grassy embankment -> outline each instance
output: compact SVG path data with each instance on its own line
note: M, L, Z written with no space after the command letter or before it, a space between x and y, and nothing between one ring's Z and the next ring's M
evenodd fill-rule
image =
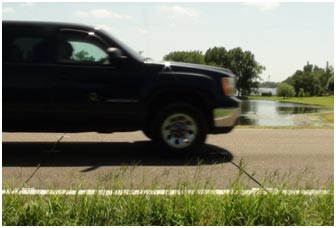
M136 196L126 195L117 196L81 195L70 196L62 195L39 196L9 195L3 195L2 210L2 225L47 225L51 226L60 225L174 225L280 225L334 225L334 215L334 201L333 190L323 195L288 195L280 193L270 193L266 194L258 193L251 195L242 195L238 189L227 195L199 194L184 193L180 195L165 195L161 196L149 195L140 195Z

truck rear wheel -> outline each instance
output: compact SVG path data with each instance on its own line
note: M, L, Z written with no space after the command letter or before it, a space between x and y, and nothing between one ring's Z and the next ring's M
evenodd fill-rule
M159 147L159 149L165 152L180 153L196 153L202 149L207 136L207 126L206 119L202 111L195 106L187 103L172 103L160 109L154 119L151 125L151 136L154 141Z

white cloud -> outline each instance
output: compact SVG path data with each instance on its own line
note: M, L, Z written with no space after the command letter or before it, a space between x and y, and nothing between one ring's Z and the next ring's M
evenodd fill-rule
M20 3L20 7L30 7L34 6L34 3L32 2L25 2L21 4Z
M10 7L5 7L2 9L2 13L5 14L11 14L15 13L15 12L14 8Z
M138 27L137 30L137 32L143 35L144 35L148 34L148 30L147 30L142 27Z
M77 16L83 16L84 17L89 16L89 12L85 11L76 11L75 14Z
M268 11L273 10L279 7L280 5L280 3L278 2L246 2L241 4L245 5L249 5L254 6L258 8L263 11Z
M121 14L106 10L107 9L92 9L94 10L84 11L77 11L76 10L75 15L85 17L93 17L101 19L107 18L122 19L131 19L132 17L126 14Z
M159 7L159 10L162 12L172 13L172 14L184 16L192 17L194 18L199 16L200 14L200 12L199 11L195 9L182 7L177 5L173 6L163 6Z

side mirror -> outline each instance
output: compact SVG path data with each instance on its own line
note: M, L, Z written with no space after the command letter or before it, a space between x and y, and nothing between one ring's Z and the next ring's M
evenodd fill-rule
M114 48L112 47L107 49L107 53L109 54L110 58L117 58L115 59L121 58L121 52L119 48Z
M122 51L120 49L113 47L108 48L107 50L109 57L109 62L114 65L117 66L121 66L123 64L123 60L127 58L127 57L122 55Z
M120 49L112 47L111 47L107 49L107 51L109 55L110 60L114 61L112 62L119 61L122 59L124 59L127 57L122 55L122 51Z

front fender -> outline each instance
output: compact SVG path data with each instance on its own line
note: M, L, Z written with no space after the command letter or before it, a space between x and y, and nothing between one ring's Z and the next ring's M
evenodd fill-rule
M184 90L197 91L201 93L207 93L210 97L214 98L220 96L221 90L220 83L216 81L216 79L206 75L193 73L189 73L183 72L184 73L168 72L161 72L156 78L141 91L141 97L146 98L150 97L155 96L155 94L161 93L168 90L180 90L178 91Z

